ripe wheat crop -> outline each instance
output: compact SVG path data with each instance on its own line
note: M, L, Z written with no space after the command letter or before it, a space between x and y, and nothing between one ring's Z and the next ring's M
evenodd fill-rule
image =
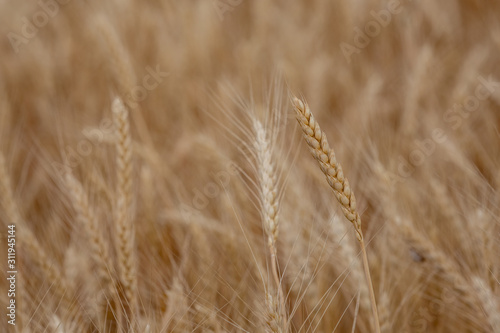
M366 332L500 332L500 152L500 23L500 2L475 0L413 1L263 1L200 0L196 1L41 1L0 2L0 184L0 332L38 333L275 332L289 333Z

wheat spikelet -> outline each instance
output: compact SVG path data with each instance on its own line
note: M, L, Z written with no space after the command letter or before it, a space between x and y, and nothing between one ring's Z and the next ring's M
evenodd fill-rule
M275 172L275 168L272 161L272 156L270 144L267 137L266 132L260 121L254 119L253 124L256 136L254 146L257 153L257 159L258 165L261 202L264 226L267 235L269 248L271 256L271 266L272 272L275 282L275 287L279 296L280 302L279 318L274 317L279 323L284 331L286 331L287 322L285 300L279 277L277 261L277 254L276 243L279 229L278 214L278 197L277 182ZM275 309L274 305L268 303L270 299L269 293L266 299L268 307ZM269 323L274 323L274 321L266 321Z
M115 224L117 235L116 242L120 280L122 284L132 313L136 313L137 289L137 262L135 250L135 228L132 216L132 141L128 116L128 112L120 99L116 98L113 102L112 108L117 142L116 147L118 155L117 157L118 179Z
M361 219L356 209L356 200L353 192L350 187L348 180L344 176L342 168L336 159L334 151L329 146L326 136L313 116L307 104L296 97L292 100L297 116L297 120L303 131L304 137L308 145L313 156L319 164L321 171L325 174L327 181L333 190L345 216L353 225L361 248L366 282L369 290L375 330L380 333L380 327L374 293L370 275L368 262L361 225Z

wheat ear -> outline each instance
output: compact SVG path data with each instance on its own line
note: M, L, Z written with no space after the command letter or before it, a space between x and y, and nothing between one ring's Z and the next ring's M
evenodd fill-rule
M264 128L258 120L254 120L254 129L256 136L254 147L257 153L257 158L259 174L260 192L264 227L268 240L268 244L271 257L271 268L280 302L281 311L276 311L275 302L270 302L271 298L268 294L266 300L268 307L269 315L274 319L266 321L272 332L276 331L276 322L280 322L282 330L286 331L287 323L285 300L284 294L281 286L278 269L277 260L277 252L276 243L279 229L278 218L278 198L277 183L274 166L272 160L271 148ZM275 318L279 316L282 318Z
M113 102L112 107L114 121L117 141L116 145L117 153L118 180L115 223L118 238L116 243L120 277L129 305L132 314L136 314L137 288L137 264L135 248L135 228L132 217L132 140L130 131L129 116L127 110L120 99L116 98Z
M348 180L344 176L342 168L336 159L334 151L329 146L326 136L313 116L307 104L296 97L292 100L296 113L298 122L303 130L304 136L312 154L319 164L320 168L325 175L327 180L340 204L345 217L353 224L361 249L366 281L370 294L373 316L376 332L380 333L380 327L372 282L370 274L364 239L361 227L361 219L356 208L356 202L354 194L350 187Z
M87 196L80 182L70 173L66 174L65 182L66 186L69 191L74 208L77 214L77 219L84 229L88 238L90 245L90 254L97 268L97 272L101 285L102 290L107 293L111 290L112 282L111 274L112 264L111 262L108 248L103 236L103 232L99 226L99 223L92 210L89 204Z

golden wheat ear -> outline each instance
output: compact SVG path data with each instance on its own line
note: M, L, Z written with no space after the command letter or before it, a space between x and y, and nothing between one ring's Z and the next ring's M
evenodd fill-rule
M377 309L369 267L361 224L361 219L357 210L355 197L347 179L344 175L341 165L337 162L335 154L333 150L329 145L325 134L321 129L310 110L308 104L296 97L292 97L292 101L296 114L297 120L301 127L304 135L304 138L309 147L311 153L318 163L321 170L324 174L328 183L332 188L346 218L353 224L361 249L366 281L370 294L375 331L380 333L380 327Z

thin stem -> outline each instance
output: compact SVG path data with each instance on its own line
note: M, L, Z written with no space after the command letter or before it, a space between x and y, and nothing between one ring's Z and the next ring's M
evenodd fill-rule
M286 328L287 324L287 318L284 294L281 286L280 279L278 274L277 261L276 249L272 246L270 247L271 257L271 262L273 275L276 285L277 290L279 295L281 309L280 310L282 318L282 323L284 328Z
M362 257L365 275L368 286L369 291L373 317L375 322L375 332L380 333L380 326L377 308L375 296L371 278L368 261L364 240L362 237L359 241L362 253Z

